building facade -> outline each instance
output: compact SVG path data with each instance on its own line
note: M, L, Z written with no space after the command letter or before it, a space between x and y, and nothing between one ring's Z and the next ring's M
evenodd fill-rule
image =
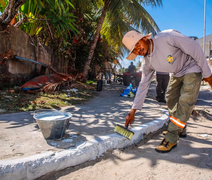
M208 59L212 59L212 34L205 37L205 57ZM200 45L202 48L203 50L203 44L204 46L203 39L204 38L198 38L200 39L196 39L196 40Z

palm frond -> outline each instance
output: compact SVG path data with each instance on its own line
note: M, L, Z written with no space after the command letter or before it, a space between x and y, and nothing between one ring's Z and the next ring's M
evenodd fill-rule
M119 52L120 56L124 55L126 49L122 43L122 39L124 34L130 30L135 30L139 31L144 34L152 32L154 34L153 35L160 31L160 30L153 18L151 16L145 9L142 5L143 4L147 5L151 5L152 7L159 6L162 4L161 0L151 0L147 1L135 0L113 0L111 3L101 30L101 34L109 44L110 45L118 52Z

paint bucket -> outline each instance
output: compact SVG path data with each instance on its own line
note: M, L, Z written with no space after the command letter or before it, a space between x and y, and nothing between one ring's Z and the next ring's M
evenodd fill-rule
M33 116L42 132L43 136L45 139L58 140L62 140L63 136L64 136L65 132L69 125L69 120L71 119L72 115L71 113L67 112L58 111L54 110L39 110L34 112L34 116Z

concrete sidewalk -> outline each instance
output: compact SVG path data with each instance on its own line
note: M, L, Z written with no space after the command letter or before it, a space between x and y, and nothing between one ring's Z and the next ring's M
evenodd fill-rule
M187 138L180 138L178 142L177 147L167 154L157 153L154 149L157 147L164 137L161 132L161 130L156 132L156 133L145 136L143 140L136 144L122 149L110 151L103 157L98 158L98 160L90 161L74 167L67 168L63 170L50 173L37 179L38 180L109 180L164 180L168 179L175 180L212 180L212 126L211 128L212 118L210 120L202 116L191 116L188 123L187 134Z
M148 96L145 101L142 111L136 113L136 119L132 129L135 133L132 140L129 140L119 135L114 133L114 129L117 123L123 125L125 122L125 118L131 107L134 98L119 97L125 87L117 84L105 86L102 92L96 92L95 98L84 104L62 108L61 111L71 112L73 116L70 121L70 126L64 139L60 141L46 140L44 139L42 134L33 118L33 112L28 112L0 115L0 125L0 143L4 145L0 147L0 179L17 179L35 179L49 172L55 171L80 164L86 161L94 159L109 150L115 148L122 148L138 142L143 139L143 134L147 134L156 131L165 125L168 119L168 113L158 103L154 100L155 92L155 87L154 83L149 89Z

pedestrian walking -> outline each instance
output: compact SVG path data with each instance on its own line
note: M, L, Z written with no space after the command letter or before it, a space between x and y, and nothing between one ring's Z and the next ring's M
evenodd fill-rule
M151 39L151 34L143 35L135 31L128 31L123 38L122 43L131 51L127 58L129 60L134 60L139 55L144 56L142 66L142 78L140 83L131 109L129 113L126 117L126 122L125 126L130 125L134 120L136 110L142 109L142 106L146 96L150 83L155 71L171 73L170 79L166 95L166 100L170 117L170 122L165 137L159 146L154 149L158 152L170 152L173 148L177 146L177 142L179 138L180 133L182 133L186 126L190 115L198 97L199 90L202 78L212 86L212 77L211 72L204 54L199 44L192 39L183 35L179 32L175 30L166 30L159 33Z

